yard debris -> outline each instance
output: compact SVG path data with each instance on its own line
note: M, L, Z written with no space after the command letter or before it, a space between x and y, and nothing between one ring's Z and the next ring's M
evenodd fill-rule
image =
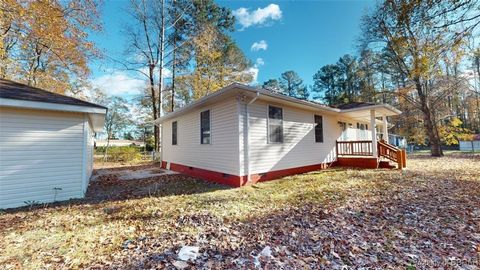
M331 169L287 178L283 180L257 184L258 188L248 187L229 189L181 175L172 175L133 181L120 181L108 175L92 184L86 204L61 205L56 207L3 213L0 218L0 265L10 268L79 268L98 267L106 269L317 269L423 269L441 268L478 269L480 249L480 180L478 176L479 158L459 155L445 158L414 157L409 159L409 168L402 174L393 170L357 170ZM158 190L149 196L148 189L158 185Z
M252 256L254 259L254 263L255 267L260 268L261 268L260 258L261 259L262 258L268 259L272 257L272 252L270 246L265 246L260 253L256 256Z
M135 245L132 240L127 240L123 243L122 247L125 249L131 249L135 248Z
M183 261L174 261L172 264L178 269L184 269L190 266L189 265L187 262Z
M183 261L194 260L199 256L199 247L193 246L184 246L179 250L178 254L178 258Z

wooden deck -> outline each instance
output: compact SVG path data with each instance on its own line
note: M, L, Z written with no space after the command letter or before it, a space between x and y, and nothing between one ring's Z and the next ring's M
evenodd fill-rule
M338 165L342 166L346 166L366 168L378 168L381 161L386 160L396 163L398 169L402 169L406 167L407 159L405 149L400 149L392 145L387 143L383 140L378 141L376 150L378 157L374 157L372 142L371 140L362 140L360 141L336 141L336 149Z

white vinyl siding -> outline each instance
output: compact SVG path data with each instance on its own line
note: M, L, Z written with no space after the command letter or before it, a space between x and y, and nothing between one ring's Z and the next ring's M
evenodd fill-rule
M86 160L85 158L86 164L86 175L84 180L86 183L83 187L83 193L86 193L90 178L91 178L93 172L93 168L94 140L94 133L92 128L88 120L84 123L86 126L85 132L86 140Z
M86 175L90 177L92 169L93 154L90 147L93 143L91 130L88 126L89 134L84 133L85 118L85 114L81 113L53 112L49 111L17 109L1 107L0 112L0 208L5 208L23 206L28 202L42 203L83 197L82 183L85 176L83 169L87 169ZM88 149L85 168L84 165L84 149ZM88 146L83 145L86 139Z
M214 171L235 175L239 175L239 146L238 137L239 125L237 111L237 100L233 97L228 99L218 102L213 105L204 107L162 123L163 130L162 132L164 151L162 155L163 161ZM200 113L210 109L210 144L201 144ZM172 121L177 121L178 125L177 127L178 135L177 140L178 144L172 148Z
M323 114L323 121L324 143L315 143L314 130L314 114L320 114L320 112L308 111L286 106L267 103L263 101L257 101L250 106L250 157L251 173L265 173L265 172L325 163L335 161L335 142L341 133L340 127L335 116ZM283 143L279 144L269 144L267 137L267 127L268 105L277 106L283 108Z

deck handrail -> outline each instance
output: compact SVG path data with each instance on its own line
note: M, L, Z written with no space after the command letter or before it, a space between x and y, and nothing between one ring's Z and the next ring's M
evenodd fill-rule
M406 151L398 148L385 142L384 140L380 140L378 143L378 156L380 157L384 157L392 161L397 163L399 169L402 169L406 167Z
M336 152L338 156L373 156L372 141L370 140L359 140L357 141L336 141Z

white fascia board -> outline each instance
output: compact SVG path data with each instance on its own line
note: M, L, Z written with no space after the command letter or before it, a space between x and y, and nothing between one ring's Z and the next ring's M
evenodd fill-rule
M72 112L87 113L89 117L90 121L92 125L92 129L96 132L102 131L104 126L107 109L92 107L73 105L54 103L41 102L10 99L0 98L0 106L31 109L46 110L55 111Z
M0 106L11 107L23 108L34 109L48 110L59 111L74 112L93 113L102 114L106 114L107 109L93 107L73 105L55 103L51 103L34 101L29 101L13 99L0 98Z
M252 93L270 97L277 99L286 103L293 103L309 107L313 109L328 111L337 113L341 110L323 105L303 100L301 100L291 97L279 94L272 93L268 91L260 89L237 83L234 83L221 89L194 102L174 112L172 112L154 121L156 124L160 124L165 121L188 112L206 103L215 98L227 93L231 91L238 90Z
M302 100L296 98L283 95L279 94L272 93L268 91L264 90L257 90L261 95L270 97L278 99L286 102L287 103L293 103L309 107L316 110L321 110L336 113L340 112L342 110L335 108L329 107L325 105L315 103L310 101Z
M314 110L320 110L333 113L345 114L360 111L369 111L372 109L386 109L392 113L388 115L398 115L402 113L401 111L388 104L381 104L357 108L343 110L312 102L274 93L269 91L252 87L238 83L233 83L188 105L178 110L161 117L154 121L155 124L160 124L167 120L168 120L186 113L199 107L207 103L213 99L232 91L236 90L253 93L262 96L274 98L286 104L292 103L308 107Z
M368 111L378 109L385 109L391 112L392 114L389 115L398 115L402 113L401 111L388 104L378 104L376 105L366 106L362 107L349 109L341 110L341 113L348 113L362 111Z

